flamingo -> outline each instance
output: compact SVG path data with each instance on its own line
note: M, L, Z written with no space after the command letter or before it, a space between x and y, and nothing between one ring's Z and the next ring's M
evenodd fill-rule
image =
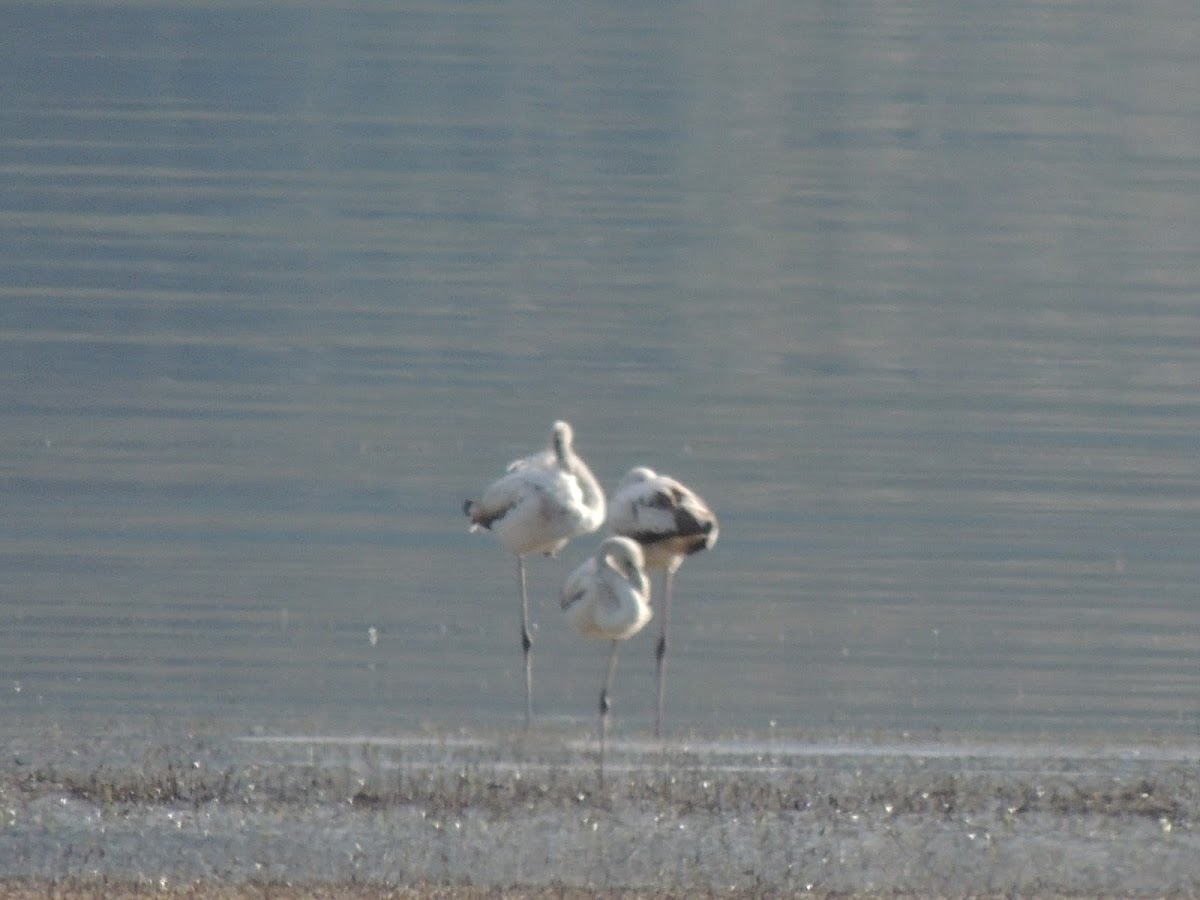
M635 539L643 549L646 571L665 571L665 580L661 617L661 634L656 648L657 690L655 738L662 739L664 725L665 666L668 643L669 614L674 574L687 556L715 546L719 531L716 516L701 497L679 481L643 466L631 468L620 483L610 505L608 524L613 533Z
M526 584L525 556L535 552L554 557L573 537L596 531L604 521L606 506L603 491L587 465L573 452L573 428L566 421L556 421L552 428L549 449L512 462L502 476L485 489L480 499L465 501L463 508L471 522L470 531L491 530L500 542L517 557L521 605L521 643L524 655L526 698L525 723L528 730L532 725L532 640L529 623L529 607Z
M611 691L620 643L639 632L653 616L650 606L650 583L645 573L643 549L634 541L622 536L610 536L601 543L595 555L584 561L565 581L561 594L561 605L570 623L583 637L610 640L611 644L605 679L599 701L599 780L603 788L606 738L611 708Z

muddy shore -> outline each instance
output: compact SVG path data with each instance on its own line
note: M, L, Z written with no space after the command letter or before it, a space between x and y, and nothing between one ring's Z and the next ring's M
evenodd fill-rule
M128 728L88 734L7 732L0 770L0 883L5 896L354 897L751 897L802 894L818 896L1195 896L1200 893L1200 755L1189 745L1001 745L947 740L782 736L652 742L614 740L601 788L591 743L576 730L522 736L424 732L394 737L263 732L232 735L215 728L153 733Z

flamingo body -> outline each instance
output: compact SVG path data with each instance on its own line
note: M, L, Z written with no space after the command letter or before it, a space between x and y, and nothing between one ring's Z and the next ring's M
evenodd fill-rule
M620 641L631 637L642 629L651 618L650 587L644 572L642 550L634 541L621 537L610 537L603 542L595 555L586 560L567 579L562 590L561 605L571 625L584 637Z
M577 478L561 469L529 466L511 469L487 488L478 501L468 501L464 509L471 521L471 531L486 529L492 531L501 544L518 556L539 553L554 556L575 536L586 532L588 510Z
M620 483L610 505L608 523L613 533L633 538L643 547L647 570L673 572L679 567L685 557L714 546L719 534L717 519L703 499L676 479L658 474L648 467L639 466L630 470Z
M597 530L605 519L606 504L603 492L588 466L574 453L573 430L565 421L556 421L552 429L550 449L513 461L502 476L486 488L479 500L467 500L463 510L471 521L471 531L486 529L493 531L502 544L519 557L536 552L554 555L574 537Z

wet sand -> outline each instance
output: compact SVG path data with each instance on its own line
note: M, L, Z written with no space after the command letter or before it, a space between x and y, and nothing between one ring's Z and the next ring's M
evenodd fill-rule
M0 880L4 896L353 897L760 897L799 894L819 896L1194 896L1200 893L1200 771L1196 746L1163 743L1111 746L1096 742L997 745L964 740L802 735L675 740L664 747L649 741L615 739L601 788L592 744L577 727L539 729L533 736L431 732L373 736L285 733L229 734L217 728L161 731L116 727L99 733L7 732L0 774Z

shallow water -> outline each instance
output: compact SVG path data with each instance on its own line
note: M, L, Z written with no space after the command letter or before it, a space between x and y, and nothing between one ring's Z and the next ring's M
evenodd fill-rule
M1200 542L1200 267L1200 64L1190 43L1200 12L1181 2L1151 16L1068 1L971 10L943 2L805 10L783 2L744 12L480 4L320 7L282 1L254 5L28 4L9 10L0 59L0 163L7 186L0 201L0 497L6 512L0 559L0 716L33 724L115 716L318 722L347 731L519 724L521 693L514 564L490 538L466 534L459 506L516 456L541 446L555 417L573 420L582 453L609 487L634 463L647 463L691 482L721 515L721 544L679 573L669 688L670 720L677 736L785 728L950 731L1000 739L1062 733L1195 737L1198 723L1196 548ZM557 618L557 584L593 542L581 539L555 561L533 561L538 715L550 725L590 720L604 648L581 645ZM618 734L643 735L651 718L652 634L624 649L615 698Z

